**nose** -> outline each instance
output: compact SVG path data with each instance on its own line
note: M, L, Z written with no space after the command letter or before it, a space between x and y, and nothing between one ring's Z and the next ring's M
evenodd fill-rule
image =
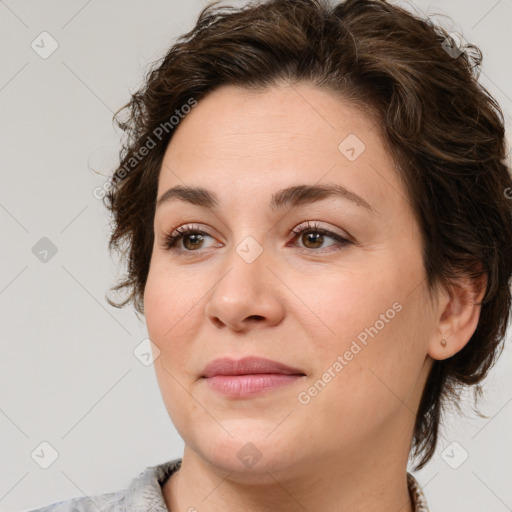
M267 266L272 267L272 263L264 250L254 261L244 259L241 255L234 250L225 261L225 269L222 273L223 277L214 287L207 301L205 308L205 314L208 320L216 327L220 329L230 329L238 332L274 326L280 323L285 316L284 300L280 294L283 290L279 280Z

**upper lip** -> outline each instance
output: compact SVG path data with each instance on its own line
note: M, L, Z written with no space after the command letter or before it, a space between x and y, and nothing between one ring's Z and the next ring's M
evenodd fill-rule
M259 374L277 374L300 375L305 375L300 369L294 368L279 362L264 358L252 356L248 356L238 360L233 359L226 357L216 359L209 363L203 371L201 376L207 378L213 377L219 375L236 375Z

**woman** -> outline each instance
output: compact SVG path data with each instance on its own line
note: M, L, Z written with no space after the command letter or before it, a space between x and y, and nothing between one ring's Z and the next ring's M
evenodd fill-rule
M125 108L129 119L117 122L128 134L120 165L105 190L105 199L115 221L110 248L127 251L129 274L115 289L129 291L120 307L132 302L145 317L152 344L155 370L166 408L185 444L183 458L147 469L123 491L51 505L41 511L143 510L200 511L234 510L425 511L426 499L406 465L410 456L421 469L434 454L443 407L457 399L464 385L480 385L502 347L511 305L509 281L512 273L511 177L506 166L503 119L498 105L476 81L480 52L473 45L461 51L443 30L381 0L351 0L333 6L314 0L273 0L239 9L210 6L202 11L195 28L173 46Z

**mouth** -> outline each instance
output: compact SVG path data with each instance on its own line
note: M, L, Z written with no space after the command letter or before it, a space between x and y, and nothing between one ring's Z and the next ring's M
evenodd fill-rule
M218 376L234 376L264 374L289 375L295 375L304 376L305 374L302 370L284 364L279 362L264 358L258 357L251 356L236 360L226 357L216 359L207 365L203 371L201 377L206 378L210 378Z
M273 390L296 382L306 376L303 371L276 361L258 357L247 357L240 360L235 360L228 358L217 359L208 364L201 376L208 384L211 389L225 396L235 398L245 398Z

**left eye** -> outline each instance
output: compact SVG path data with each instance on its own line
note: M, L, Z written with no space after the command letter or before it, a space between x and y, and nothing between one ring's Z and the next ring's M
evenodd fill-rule
M348 245L350 241L331 231L316 225L312 226L308 225L309 226L295 228L292 232L300 241L305 249L312 250L322 248L327 238L335 241L336 242L323 247L330 247L337 244L341 246Z

